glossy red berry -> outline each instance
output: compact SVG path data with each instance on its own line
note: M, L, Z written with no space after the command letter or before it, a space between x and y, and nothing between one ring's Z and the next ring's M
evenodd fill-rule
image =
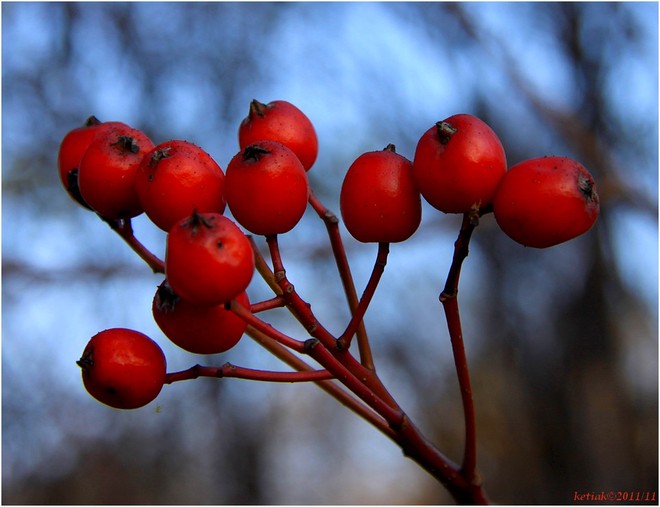
M123 125L113 125L97 135L87 149L80 162L78 174L78 180L80 191L85 202L102 217L111 219L130 218L138 215L143 212L135 186L135 175L144 155L153 149L154 145L147 135L139 130Z
M166 359L159 345L144 334L130 329L112 328L101 332L92 337L85 348L81 358L77 363L81 367L83 384L91 396L105 404L118 409L133 409L141 407L154 400L160 392L165 381L166 369Z
M58 151L58 170L60 181L71 198L86 208L91 209L85 202L80 193L78 182L78 171L81 159L89 146L97 135L105 129L114 125L127 125L116 122L100 122L95 116L90 116L82 127L76 128L68 132L63 138Z
M231 311L225 308L224 304L207 306L194 305L178 296L165 280L159 287L153 300L152 309L154 319L162 331L173 343L187 351L198 354L215 354L224 352L235 346L240 340L247 327L246 322ZM246 292L237 295L236 300L249 309L250 303Z
M599 215L599 198L593 177L586 168L576 161L565 157L544 157L524 161L512 167L502 179L494 199L493 209L497 223L508 236L522 245L539 248L550 247L577 237L590 229Z
M180 220L191 215L193 211L223 213L226 205L224 194L224 174L221 168L209 154L195 144L181 140L171 140L160 144L145 156L137 171L135 183L140 202L147 216L162 230L167 231Z
M175 293L192 304L203 305L213 305L222 304L231 300L246 290L252 278L255 266L254 255L250 241L234 222L222 215L215 213L195 213L178 223L170 230L167 237L165 267L166 276L169 284Z
M412 163L404 157L396 153L393 145L389 145L384 150L364 153L357 158L349 168L342 185L340 197L340 207L343 220L350 234L360 242L400 242L409 238L417 229L421 220L421 198L412 174Z
M262 235L282 234L291 230L301 219L306 209L309 195L309 185L307 175L298 157L286 146L274 141L261 141L246 147L234 157L227 166L225 185L227 204L237 222L253 234Z
M506 157L501 143L494 131L485 123L477 117L466 114L457 114L437 123L422 136L417 145L413 163L414 176L423 197L435 208L446 213L463 213L490 205L499 182L506 170Z
M265 104L252 100L248 115L239 126L239 146L241 150L250 145L260 141L269 140L280 142L293 151L299 158L305 170L309 170L316 160L318 153L318 139L313 125L307 116L297 107L286 101L278 100Z

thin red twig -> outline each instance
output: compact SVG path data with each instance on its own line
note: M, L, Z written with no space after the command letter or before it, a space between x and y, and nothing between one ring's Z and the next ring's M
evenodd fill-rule
M116 220L99 217L104 221L130 246L135 253L147 263L154 273L165 273L165 263L150 251L134 236L134 232L132 226L131 219L118 219Z
M254 314L277 308L281 308L287 305L286 299L281 296L275 296L274 298L267 300L251 304L250 307L250 311Z
M326 328L322 326L312 311L310 305L301 298L296 291L292 283L288 280L284 266L281 258L277 235L271 235L266 237L270 252L275 280L282 292L284 298L285 298L292 313L305 328L310 335L323 343L326 348L331 349L336 349L336 339Z
M185 370L166 374L165 384L170 384L177 381L190 380L202 377L229 378L236 378L255 381L278 382L288 383L327 380L334 378L327 370L296 371L292 372L269 371L259 370L236 366L230 363L226 363L220 367L202 366L199 364Z
M464 414L465 436L465 443L463 460L461 471L471 485L479 482L479 476L477 470L476 430L476 419L467 358L465 350L457 297L460 274L463 261L469 255L469 243L472 233L479 222L479 216L477 211L464 214L460 231L454 247L453 257L444 288L440 296L448 327L460 390Z
M305 352L322 366L332 373L334 376L355 394L378 413L393 427L399 427L403 420L404 414L398 407L393 407L377 395L369 386L364 383L357 377L325 347L316 339L310 339L305 344Z
M385 420L360 400L356 398L349 392L333 381L321 380L323 381L315 381L317 385L342 404L376 428L386 436L395 441L395 434ZM247 333L252 339L286 364L299 371L311 371L312 367L289 350L264 333L248 326Z
M259 330L265 333L281 344L299 353L304 353L304 342L295 339L283 333L276 329L271 325L255 316L250 310L234 299L229 304L229 309L244 320L250 325Z
M326 227L335 260L351 314L354 314L359 303L357 293L339 229L339 221L334 213L322 204L313 191L310 191L309 200L310 204L324 223ZM359 355L361 364L366 368L374 370L374 361L364 322L361 319L356 329L356 333Z
M338 346L343 349L349 349L352 338L356 332L358 327L362 321L375 292L386 265L389 252L389 243L379 243L378 252L371 275L360 300L345 331L338 339Z

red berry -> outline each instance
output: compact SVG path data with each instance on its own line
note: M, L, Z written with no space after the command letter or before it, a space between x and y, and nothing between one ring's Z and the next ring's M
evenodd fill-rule
M90 116L87 120L84 126L69 131L64 137L60 145L58 153L58 169L60 181L70 196L77 202L86 208L90 209L81 196L78 183L78 171L80 162L87 149L97 135L105 129L114 125L127 125L116 122L100 122L95 116Z
M466 114L457 114L437 123L419 139L413 162L415 179L423 197L435 208L446 213L466 213L473 209L486 207L491 203L498 184L506 169L506 159L504 150L498 137L488 125L476 117Z
M166 277L171 288L182 298L193 304L202 305L213 305L222 304L231 300L246 290L253 276L255 265L254 254L250 242L243 232L229 219L217 213L195 213L175 225L168 234L165 264Z
M80 162L78 176L80 191L85 202L101 216L108 219L131 218L143 212L135 187L135 175L144 155L153 149L154 144L144 133L136 129L120 124L104 129L90 144Z
M90 394L99 401L114 408L123 409L133 409L141 407L154 400L160 392L164 383L166 372L166 359L159 345L144 334L133 330L121 328L113 328L101 332L92 337L85 348L81 358L77 363L82 368L82 379L85 387Z
M253 99L250 105L249 114L241 123L239 129L239 146L241 150L249 145L259 141L270 140L280 142L293 151L299 158L305 170L309 170L315 162L318 152L318 139L313 125L307 116L299 109L289 102L278 100L265 104Z
M160 144L145 156L137 171L135 184L141 205L151 221L164 231L168 231L180 220L191 215L192 211L223 213L226 205L224 194L224 174L221 168L207 152L190 142L179 140L171 140Z
M298 157L286 146L274 141L262 141L248 146L236 155L227 166L225 186L227 204L237 222L255 235L269 235L282 234L292 229L302 217L306 209L309 195L309 185L307 175Z
M240 340L248 324L222 304L209 306L194 305L185 300L178 297L165 281L159 287L155 295L152 306L152 311L155 321L166 336L176 345L190 352L200 354L213 354L225 352L235 346ZM249 308L250 304L247 293L243 292L236 297L236 301Z
M502 230L511 238L522 245L539 248L546 248L572 239L589 230L597 219L599 212L599 198L594 180L589 171L576 161L563 157L544 157L524 161L510 168L499 185L493 204L495 218Z
M396 153L393 145L389 145L384 150L365 153L359 156L349 168L342 185L340 199L340 208L345 225L353 237L363 242L399 242L408 239L417 229L421 220L421 197L412 175L412 163L404 157Z

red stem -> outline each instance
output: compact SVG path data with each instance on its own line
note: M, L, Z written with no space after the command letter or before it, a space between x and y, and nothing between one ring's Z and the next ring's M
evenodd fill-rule
M485 504L489 503L478 477L473 477L471 481L460 472L457 466L448 459L432 444L421 433L412 423L406 414L400 409L393 407L386 403L356 377L326 349L315 339L306 341L306 352L330 372L351 391L385 419L394 433L392 438L402 449L405 455L416 462L447 487L450 492L459 503L470 504Z
M346 254L339 228L339 221L335 214L322 204L313 191L310 191L309 200L310 204L324 222L327 230L331 246L342 284L344 289L351 315L354 314L359 303L357 293ZM359 355L361 364L366 368L372 370L374 369L374 363L366 329L361 319L356 330Z
M308 304L299 296L294 287L286 276L286 272L281 258L277 235L272 235L266 237L270 252L275 280L282 292L293 314L301 323L310 335L322 342L327 349L336 349L336 340L332 334L324 327L319 323Z
M345 331L338 339L338 346L343 349L349 349L353 335L356 333L357 328L362 321L375 292L386 265L389 252L389 243L380 243L378 249L378 253L371 275L360 300Z
M165 273L165 269L164 262L156 256L141 243L137 239L134 235L132 227L131 219L107 219L99 215L101 219L107 223L133 250L141 258L147 263L154 273Z
M275 279L274 275L268 264L261 253L257 244L252 236L248 236L255 256L255 268L267 284L276 295L282 295L282 291Z
M316 381L318 386L356 414L371 424L389 438L395 441L395 434L384 419L383 419L369 407L340 386L336 382L326 381ZM297 356L264 333L263 333L249 326L246 333L260 345L270 352L285 363L299 371L311 371L313 368Z
M378 413L393 427L397 427L401 425L403 420L404 414L398 407L394 407L384 401L367 385L358 378L327 349L317 339L310 339L305 342L305 352L309 355L330 372L341 382L368 405Z
M220 367L213 367L196 365L186 370L166 374L165 384L186 380L191 380L199 377L234 378L257 381L276 382L290 383L326 380L334 378L327 370L319 370L288 372L265 371L236 366L230 363L226 363Z
M275 296L274 298L267 300L251 304L250 309L251 313L255 314L269 310L286 306L286 299L281 296Z
M331 333L318 322L309 305L296 292L293 285L288 281L279 250L277 236L268 236L267 240L271 254L275 279L288 303L288 307L306 329L310 335L318 340L346 367L359 379L392 407L398 408L397 404L375 373L373 366L368 367L357 361L348 351L337 346L337 340Z
M464 415L465 435L465 446L461 473L472 486L480 483L477 467L476 430L476 419L467 358L465 350L457 297L460 274L463 261L469 255L469 243L472 233L479 222L479 216L477 211L464 214L460 231L454 246L454 254L444 289L440 296L447 323L461 395Z
M304 342L292 338L279 331L269 324L255 316L250 310L234 299L229 304L229 309L256 329L268 335L281 344L299 353L304 353Z

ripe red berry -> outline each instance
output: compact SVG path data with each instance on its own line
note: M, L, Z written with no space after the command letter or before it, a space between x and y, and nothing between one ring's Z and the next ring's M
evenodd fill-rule
M144 157L137 171L135 183L140 202L147 216L162 230L167 231L180 220L191 215L194 210L201 213L206 212L223 213L226 205L224 194L224 174L221 168L207 152L192 143L181 140L171 140L158 145Z
M111 219L130 218L138 215L143 212L135 187L135 175L144 155L153 149L154 145L144 132L121 124L109 127L97 135L87 149L79 164L78 179L81 194L85 202L102 217Z
M524 161L512 167L502 179L494 199L493 208L497 223L508 236L522 245L539 248L546 248L572 239L582 234L591 228L599 215L599 198L594 180L588 170L579 163L566 157L544 157Z
M492 129L480 119L468 114L457 114L437 123L419 139L413 162L413 168L415 179L423 197L435 208L446 213L465 213L476 208L483 208L491 203L499 181L506 170L506 159L504 150L500 141Z
M239 146L241 150L250 145L259 141L270 140L280 142L293 151L299 158L305 170L309 170L315 162L318 152L318 139L313 125L309 119L302 111L292 104L286 101L278 100L265 104L253 99L250 105L249 113L239 126Z
M68 132L64 137L60 145L58 153L58 169L60 181L70 196L72 198L81 205L90 209L81 196L78 183L78 171L80 162L87 149L97 135L105 129L114 125L119 125L119 122L100 122L95 116L90 116L82 127L76 128Z
M343 220L350 234L361 242L399 242L408 239L417 229L421 220L421 197L412 175L412 162L395 152L394 145L389 145L384 150L364 153L357 158L349 168L342 185L340 197L340 207Z
M168 283L175 293L192 304L203 305L213 305L222 304L231 300L246 290L254 273L255 263L253 250L249 240L234 222L222 215L215 213L195 213L178 223L170 230L167 238L165 270Z
M224 352L235 346L240 340L247 326L246 322L231 311L225 308L224 304L207 306L194 305L176 295L166 280L159 287L153 300L152 311L155 321L163 332L173 343L187 351L198 354L215 354ZM247 293L243 292L236 297L236 301L249 308L250 304Z
M112 328L101 332L92 337L85 348L81 358L77 363L81 367L83 383L89 394L101 402L114 408L123 409L134 409L144 406L156 398L160 392L164 383L166 372L166 359L158 344L142 333L130 329Z
M232 158L227 167L225 185L227 204L237 222L251 232L258 235L269 235L282 234L292 229L302 217L306 209L309 196L309 185L307 175L298 157L286 146L274 141L262 141L248 146Z

